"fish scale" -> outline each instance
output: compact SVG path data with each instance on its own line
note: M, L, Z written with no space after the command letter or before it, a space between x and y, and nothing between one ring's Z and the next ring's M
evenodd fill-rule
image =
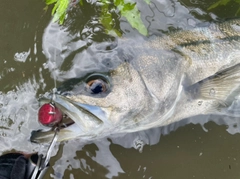
M186 118L198 115L215 114L234 116L238 117L240 116L238 99L240 92L240 30L240 19L234 19L225 22L205 24L205 26L185 31L177 31L160 37L152 36L147 40L143 38L134 39L118 39L118 45L113 49L107 53L103 51L105 57L116 55L118 60L123 62L114 69L104 71L100 79L109 83L110 88L99 94L94 94L88 93L86 82L90 75L92 80L98 80L101 69L96 69L95 72L89 71L86 76L79 76L79 81L75 79L76 85L80 92L73 91L67 96L56 95L62 100L55 100L56 106L62 106L61 111L69 116L75 123L59 131L59 141L75 138L82 138L92 140L110 135L114 133L120 133L133 132L170 124ZM32 141L40 143L49 141L51 131L36 131L31 138ZM74 115L72 114L73 110L68 107L74 105ZM86 54L90 59L93 54ZM64 91L59 91L59 94L65 94ZM100 59L104 55L99 55Z

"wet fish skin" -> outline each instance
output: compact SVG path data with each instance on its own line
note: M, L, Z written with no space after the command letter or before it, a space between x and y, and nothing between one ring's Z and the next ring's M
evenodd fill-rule
M77 84L79 91L75 91L66 97L66 102L74 104L85 104L99 108L93 115L99 119L103 123L89 127L77 126L85 130L65 128L61 130L59 140L66 140L78 137L89 139L93 139L106 136L113 133L119 133L132 132L165 125L178 121L185 118L202 114L222 114L231 115L229 109L239 94L240 70L240 19L235 19L221 23L211 24L207 27L198 28L187 31L176 32L163 37L156 37L152 38L148 41L119 39L118 47L114 51L124 62L115 69L108 72L105 79L109 80L111 88L105 96L88 94L85 89L86 84L85 77ZM49 139L48 135L44 138L44 132L38 132L37 135L32 136L32 141L43 142ZM80 125L78 121L85 120L78 117L72 117L76 124ZM63 112L66 113L70 110L62 108ZM41 141L36 140L41 136ZM233 115L237 116L240 114L236 113ZM103 113L104 115L97 115Z

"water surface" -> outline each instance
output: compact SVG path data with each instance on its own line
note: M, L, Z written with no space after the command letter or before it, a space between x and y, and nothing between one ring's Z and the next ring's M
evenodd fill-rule
M1 24L0 33L0 130L0 152L19 151L29 152L46 150L46 146L29 143L30 131L42 128L37 122L37 111L39 107L37 101L38 96L55 87L54 79L57 79L57 84L66 79L82 75L89 69L93 71L100 66L105 67L108 63L103 60L104 55L99 52L115 42L116 38L105 33L99 21L99 8L96 1L85 3L83 8L77 6L72 8L63 27L51 22L50 11L43 11L45 5L42 1L32 0L24 0L13 3L6 1L2 2L0 9L0 20ZM170 179L175 178L203 178L210 179L214 178L223 179L229 178L234 179L240 176L239 164L240 150L239 119L222 116L200 116L185 120L168 126L130 134L115 135L110 137L86 143L79 139L61 143L56 149L54 156L51 161L52 166L45 178L156 178ZM216 21L234 17L238 7L235 3L217 8L210 12L206 10L214 1L185 0L175 1L160 0L153 1L148 5L143 1L138 4L144 24L148 27L149 36L162 34L179 29L191 29L211 21ZM122 32L124 38L143 38L136 30L132 29L126 20L113 11L117 28ZM92 49L91 59L86 59L90 55L86 51L87 47ZM114 65L118 63L117 59L109 61ZM95 42L107 42L98 46Z

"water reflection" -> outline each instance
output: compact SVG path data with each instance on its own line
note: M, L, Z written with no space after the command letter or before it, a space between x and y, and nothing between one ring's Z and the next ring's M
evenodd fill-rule
M60 81L82 75L91 69L93 71L100 66L110 68L119 63L119 59L112 56L113 61L97 52L110 51L116 47L116 38L107 34L99 22L99 6L93 3L85 3L83 8L78 7L69 12L69 17L63 27L51 22L47 25L48 19L38 22L43 15L42 8L45 6L38 1L29 0L19 2L17 11L12 3L3 2L1 12L11 16L0 15L3 27L0 36L2 40L0 44L0 78L1 82L0 107L0 126L1 152L5 152L13 149L26 152L43 151L45 146L40 146L29 142L30 131L39 128L36 117L38 106L37 99L38 95L54 87L53 77ZM73 140L60 144L60 150L55 149L56 156L52 160L52 167L46 178L172 178L239 178L239 152L240 148L238 144L239 136L239 119L223 116L197 116L165 127L152 129L129 134L120 134L92 142ZM224 7L215 10L216 15L205 10L212 3L208 1L169 1L159 0L152 2L148 5L144 3L139 3L139 8L142 13L143 20L148 28L150 35L155 34L161 35L169 31L192 28L204 21L216 20L220 18L233 17L236 10ZM124 38L135 38L144 39L123 19L117 13L113 12L117 29L123 33ZM18 57L14 62L14 54L28 52L31 48L30 55L26 59ZM138 151L144 145L142 154ZM208 122L213 121L221 127ZM22 15L20 20L18 16L18 12ZM25 9L32 9L26 13ZM92 58L88 59L90 53ZM104 61L99 60L100 56Z
M183 170L183 167L188 167L192 169L199 167L198 165L193 167L189 166L185 160L194 165L194 159L198 161L198 157L206 157L204 161L209 161L209 156L208 152L213 150L201 148L197 151L197 145L192 144L188 146L183 140L189 138L185 135L195 128L199 131L199 127L193 126L188 127L184 133L184 138L172 140L162 135L168 135L180 127L191 123L201 125L202 131L192 137L188 142L192 143L199 140L194 138L199 134L204 135L203 131L208 132L212 129L204 126L212 121L220 125L228 125L227 131L231 134L235 134L239 132L238 125L238 119L234 118L218 116L199 116L192 118L186 119L182 121L165 127L152 129L129 134L120 134L108 137L108 139L102 139L98 142L86 145L84 141L78 140L65 143L55 159L54 167L51 176L55 178L60 178L64 177L73 178L78 178L79 173L83 178L150 178L154 177L175 178L179 175L171 173L174 169L181 176L181 169L184 176L188 178L193 177L198 178L210 176L209 172L205 172L209 175L202 175L197 172L187 172L190 170ZM80 10L76 9L70 20L66 21L67 27L63 28L59 28L54 24L50 23L46 29L43 38L43 47L45 54L47 54L49 69L57 69L52 71L52 76L56 77L59 81L80 76L84 76L85 71L88 72L106 68L101 60L105 58L100 52L106 51L106 56L109 60L108 51L104 48L116 40L112 37L104 34L102 27L98 23L98 18L95 11L93 17L87 17L83 27L75 17L85 14ZM202 3L203 7L192 3L173 1L155 1L147 5L142 3L139 7L144 14L144 19L150 33L161 35L167 32L179 29L191 29L206 21L213 20L217 20L217 16L202 10L206 9L207 3ZM142 38L128 25L126 21L117 19L118 26L126 38L133 38L138 39L140 44ZM110 59L116 60L114 64L120 63L114 55ZM97 43L103 41L107 43L98 44L98 48L95 48ZM143 146L143 155L138 151ZM150 146L160 144L152 148L155 152L154 154ZM160 137L166 140L159 143ZM61 59L57 61L53 58L57 57ZM176 137L178 133L171 134ZM216 161L215 165L220 165ZM59 38L50 38L52 37L61 37ZM70 154L69 151L75 151ZM157 151L160 147L162 150ZM97 25L98 30L95 30Z
M131 134L124 134L110 137L110 139L102 139L93 143L85 143L81 140L69 141L60 147L61 148L58 154L55 158L54 169L51 176L55 178L62 178L63 176L69 178L77 178L80 176L84 178L156 178L154 177L174 178L178 176L190 178L194 176L199 179L203 177L210 178L216 176L223 178L229 176L238 176L239 172L238 170L239 166L238 160L240 150L236 141L239 137L238 130L235 123L240 122L236 119L218 117L214 116L207 118L200 116L194 119L187 119L180 123L176 123L166 127L152 129ZM141 139L145 144L142 154L133 147L135 139ZM226 129L226 120L231 125L227 129L231 133L235 133L234 137L230 135L222 134ZM188 125L188 127L181 128L180 126L184 126L191 121L198 124L201 120L202 128L198 125ZM220 175L212 173L211 170L221 173ZM215 122L222 126L216 128ZM209 123L209 120L213 120L215 123ZM232 174L229 174L231 169ZM228 166L232 167L230 170ZM208 167L212 169L207 170Z

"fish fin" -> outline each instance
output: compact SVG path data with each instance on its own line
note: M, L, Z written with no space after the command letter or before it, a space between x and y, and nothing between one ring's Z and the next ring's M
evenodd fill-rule
M188 87L186 89L191 95L192 97L196 99L215 100L217 101L216 106L213 108L219 107L219 108L223 107L228 108L233 102L240 93L240 64L238 64L234 66L223 70L206 79L203 80Z
M226 108L222 108L220 112L229 116L236 117L240 117L240 99L236 99L238 100L234 100L231 105Z

